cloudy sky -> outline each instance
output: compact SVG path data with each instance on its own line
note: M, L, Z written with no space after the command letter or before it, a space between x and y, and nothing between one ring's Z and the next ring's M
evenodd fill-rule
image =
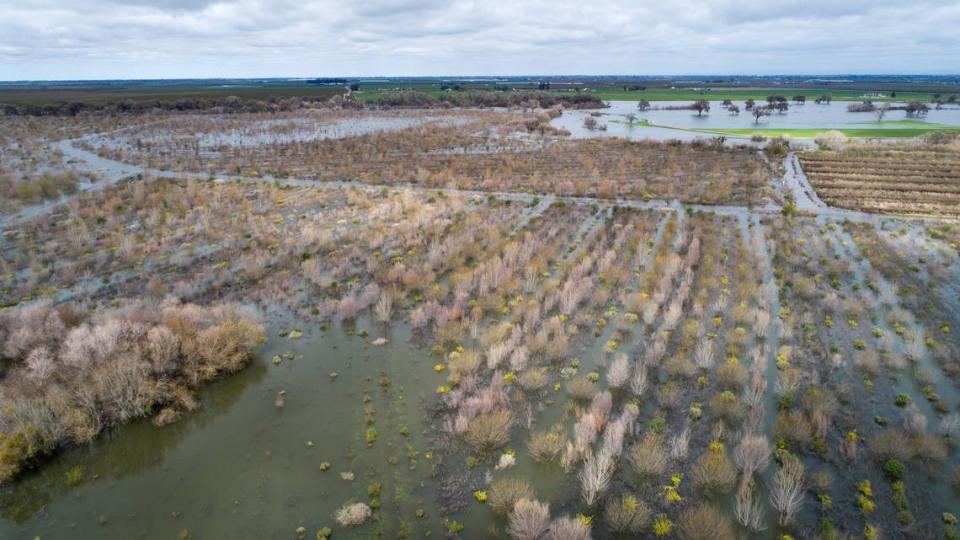
M959 73L960 69L960 0L609 0L604 2L549 0L0 0L0 80L208 77L285 77L394 75L807 73Z

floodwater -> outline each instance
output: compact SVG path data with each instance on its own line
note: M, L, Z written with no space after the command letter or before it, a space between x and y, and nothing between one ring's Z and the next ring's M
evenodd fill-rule
M282 311L266 316L270 338L248 370L214 383L201 393L202 409L167 427L156 427L145 420L108 432L92 445L65 450L37 470L0 489L0 538L120 538L129 539L212 538L296 538L296 529L303 526L309 539L323 527L332 527L335 538L404 538L443 537L445 516L464 524L463 538L483 537L494 523L503 535L504 520L469 496L473 490L483 489L494 468L488 460L466 471L467 453L457 439L443 433L431 410L447 374L432 371L436 360L401 321L385 325L362 319L355 324L322 326L295 321ZM517 452L517 465L495 477L517 476L530 480L539 499L550 503L553 516L583 511L576 474L565 474L557 464L533 464L526 450L528 431L521 413L509 447ZM959 503L945 477L958 458L955 452L940 470L912 469L908 485L914 513L926 522ZM612 331L613 324L597 337L582 331L572 342L570 357L582 360L581 372L604 371L609 355L602 350ZM549 391L545 399L528 397L535 429L543 430L558 422L570 427L566 393ZM336 525L332 514L347 501L371 502L370 485L380 482L379 509L365 526L350 531ZM869 460L835 467L835 500L853 509L851 484L876 473ZM878 414L900 418L891 400L858 396L848 410L862 418ZM907 392L919 404L924 399L907 372L896 381L877 378L878 388ZM608 212L598 212L573 236L586 245ZM771 361L766 430L769 437L774 412L776 365ZM810 494L799 520L806 529L816 527L817 505ZM943 378L933 383L948 402L955 402L958 394ZM623 350L642 349L646 333L627 334ZM637 426L640 431L654 413L654 400L645 400ZM757 216L741 215L736 220L743 235L749 235L748 220L759 230ZM468 504L444 510L451 488ZM66 473L79 468L83 480L68 486ZM660 218L653 237L655 246L660 245L665 218ZM278 336L279 330L301 329L301 339ZM837 247L838 255L856 260L856 254ZM754 538L772 538L774 524ZM690 451L697 456L704 443L699 439ZM615 410L619 410L627 396L617 394ZM937 418L925 407L933 432ZM770 350L776 350L776 331L771 331ZM375 429L374 441L368 444L368 428ZM380 336L388 341L381 347L372 344ZM276 405L279 392L284 391L282 408ZM809 458L809 466L830 466ZM856 270L858 284L867 272ZM594 537L603 538L599 523Z
M779 129L834 128L865 129L905 127L902 120L960 126L960 107L933 109L923 118L907 118L905 111L888 111L882 122L878 122L876 113L850 113L847 109L849 102L836 102L818 105L811 101L803 105L790 104L788 112L764 117L757 122L743 102L733 101L741 110L739 115L731 114L721 107L721 101L710 101L710 112L700 115L690 110L669 110L665 108L683 106L686 102L666 101L651 102L651 110L638 111L637 101L610 101L608 109L566 111L552 122L553 126L569 130L573 138L616 137L665 140L669 139L690 140L715 136L714 134L688 130L733 129ZM601 115L596 117L598 124L606 125L606 131L590 130L583 126L586 117L597 112ZM749 135L727 135L728 138L749 139ZM631 125L626 117L632 113L637 121ZM644 125L643 120L652 125Z
M0 490L0 538L178 538L295 538L294 530L303 525L312 539L322 526L332 527L341 539L345 532L334 523L333 512L349 500L371 502L367 491L372 482L381 482L379 522L359 529L367 537L377 530L392 538L402 529L417 537L442 528L441 518L436 514L424 412L444 374L434 374L428 351L415 348L406 330L371 323L325 330L287 322L286 329L298 327L305 333L299 340L276 337L277 324L270 325L274 334L249 369L213 384L201 393L203 408L168 427L156 427L145 420L108 432L90 446L65 450L39 469ZM64 474L76 466L83 472L83 481L69 487ZM368 426L376 430L376 441L367 445ZM389 341L380 348L370 343L381 335ZM273 355L289 356L294 355L274 366ZM279 391L285 391L283 408L276 403ZM423 518L416 517L418 508L427 510Z

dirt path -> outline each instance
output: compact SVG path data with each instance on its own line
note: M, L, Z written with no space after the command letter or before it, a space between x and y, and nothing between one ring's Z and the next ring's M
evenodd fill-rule
M802 211L815 212L818 210L827 208L827 205L819 198L802 169L798 158L794 152L789 152L784 161L785 175L784 173L783 182L785 186L793 196L797 209Z

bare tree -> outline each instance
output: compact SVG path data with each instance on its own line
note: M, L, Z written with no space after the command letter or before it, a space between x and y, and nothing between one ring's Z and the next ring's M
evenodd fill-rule
M769 492L770 502L779 514L779 525L786 525L790 523L801 508L804 498L804 467L801 461L794 457L787 457L776 473Z
M651 106L650 102L646 100L640 100L638 103L638 110L642 112L649 110Z
M766 529L762 504L759 498L755 496L754 491L747 485L743 485L738 491L736 496L735 515L738 522L743 526L753 532L760 532Z
M599 497L608 487L616 467L616 461L607 448L603 447L596 453L588 454L584 462L584 466L578 475L582 490L581 495L586 505L591 506L597 501Z
M751 109L753 110L753 114L755 118L755 123L759 123L759 119L764 116L768 116L772 113L769 108L765 106L755 106Z
M698 116L701 116L705 112L709 113L710 109L709 101L702 99L700 99L691 104L690 107L693 110L698 112Z
M886 115L890 108L889 103L885 103L880 106L875 108L875 112L878 121L882 121Z
M758 435L746 435L737 446L734 451L734 461L743 473L743 481L748 482L750 478L755 472L759 472L765 469L769 463L770 455L770 449L768 441L765 437Z
M929 111L929 107L925 104L921 102L917 101L911 101L907 103L904 109L908 116L924 116Z

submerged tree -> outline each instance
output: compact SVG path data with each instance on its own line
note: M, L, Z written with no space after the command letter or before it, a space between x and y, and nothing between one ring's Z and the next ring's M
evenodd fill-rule
M710 105L708 101L703 99L700 99L691 104L690 108L698 112L698 116L700 116L705 112L709 113L710 109Z

